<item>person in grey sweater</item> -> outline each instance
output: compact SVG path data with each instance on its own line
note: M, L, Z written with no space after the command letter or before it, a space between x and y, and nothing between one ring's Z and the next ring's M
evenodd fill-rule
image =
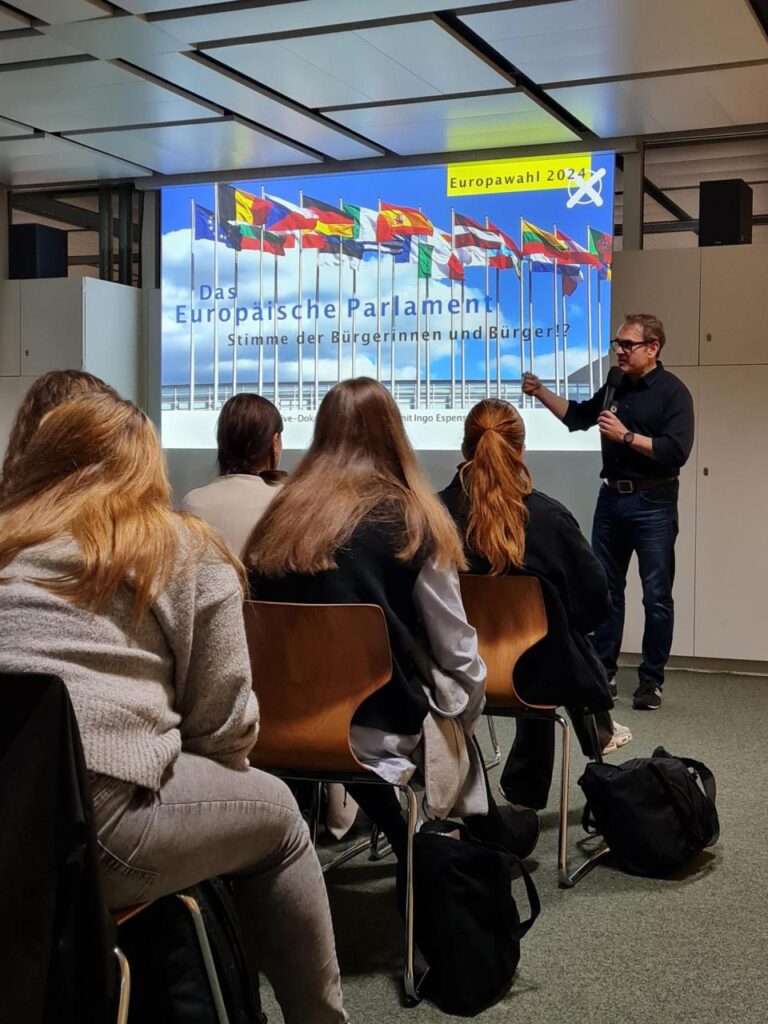
M215 874L232 874L246 952L253 970L262 969L275 990L286 1024L341 1024L346 1021L326 892L308 830L287 787L280 780L248 766L248 754L257 738L258 718L242 616L243 570L224 542L203 521L172 510L162 454L152 425L134 405L107 394L69 400L47 414L19 457L12 489L0 500L0 671L53 673L63 678L75 709L91 780L105 897L112 909L163 896Z

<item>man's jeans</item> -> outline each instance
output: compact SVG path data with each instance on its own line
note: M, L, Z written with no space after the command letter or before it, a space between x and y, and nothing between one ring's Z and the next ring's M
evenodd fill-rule
M675 568L674 544L678 531L677 497L679 485L675 482L668 487L622 494L606 486L601 487L594 516L592 543L593 550L606 571L613 608L595 633L594 646L610 678L615 676L624 627L626 574L633 551L637 553L645 613L645 626L642 645L642 662L638 671L640 682L651 682L660 688L664 681L664 669L669 657L673 637L674 611L672 592Z

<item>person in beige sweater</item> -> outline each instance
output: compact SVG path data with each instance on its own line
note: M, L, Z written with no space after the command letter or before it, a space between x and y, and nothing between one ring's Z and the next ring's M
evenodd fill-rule
M342 1024L345 1020L330 915L321 871L305 824L287 787L278 779L248 766L248 754L257 738L258 718L242 617L243 569L219 536L199 519L172 510L161 450L152 425L134 405L109 395L91 395L66 402L46 415L17 460L13 486L0 500L0 671L53 673L64 680L76 713L91 780L105 896L110 909L151 900L217 874L233 875L246 955L254 971L262 969L275 990L286 1024Z
M218 476L212 483L187 493L182 502L182 509L203 519L219 531L235 554L241 556L254 526L278 492L286 475L278 469L282 448L283 421L278 409L267 398L251 393L240 393L231 397L222 408L217 422Z

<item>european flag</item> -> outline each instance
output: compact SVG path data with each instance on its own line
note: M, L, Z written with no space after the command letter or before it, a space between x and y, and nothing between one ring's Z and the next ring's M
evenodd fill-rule
M195 202L194 235L195 240L203 239L214 240L215 222L215 216L214 212ZM235 234L227 225L220 222L218 226L218 241L223 242L228 248L240 249L239 236L235 238Z

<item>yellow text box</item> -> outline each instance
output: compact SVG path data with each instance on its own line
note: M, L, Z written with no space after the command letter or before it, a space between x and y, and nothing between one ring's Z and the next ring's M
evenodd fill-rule
M447 196L463 196L566 188L578 179L590 175L592 168L592 153L516 158L512 159L451 164L447 166Z

